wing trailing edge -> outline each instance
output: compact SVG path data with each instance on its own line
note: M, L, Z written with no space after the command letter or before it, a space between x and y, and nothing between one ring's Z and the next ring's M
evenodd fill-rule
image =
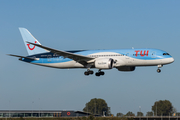
M39 47L50 51L51 52L64 57L64 58L68 58L73 59L73 60L85 65L86 63L87 65L88 61L93 61L91 60L96 59L94 58L81 55L68 52L54 49L41 45L33 43L26 41L28 43Z

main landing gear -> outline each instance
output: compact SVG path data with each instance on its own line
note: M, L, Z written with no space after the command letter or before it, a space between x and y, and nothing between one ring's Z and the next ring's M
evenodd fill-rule
M88 69L88 70L84 72L84 75L89 76L87 75L92 75L94 72ZM105 74L103 71L99 70L98 73L97 71L95 75L99 77L100 76Z
M94 72L90 70L88 70L84 72L84 75L88 76L89 75L93 74Z
M95 75L99 77L100 75L104 75L105 73L103 71L99 70L98 73L97 71Z
M158 69L164 66L162 65L158 65L158 67L157 72L160 73L161 71L161 69Z

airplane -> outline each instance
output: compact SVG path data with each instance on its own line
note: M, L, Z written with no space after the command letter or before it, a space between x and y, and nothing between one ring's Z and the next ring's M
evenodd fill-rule
M157 72L160 73L161 69L160 68L164 65L169 64L174 62L174 58L168 53L162 50L156 49L147 49L149 48L141 49L122 49L100 50L74 50L66 51L54 49L40 44L40 42L25 28L19 28L21 34L28 53L29 54L28 56L24 56L9 54L8 55L16 57L19 57L19 60L29 63L37 65L55 68L63 69L80 68L84 68L88 70L83 73L87 76L95 73L90 69L95 68L99 70L94 74L97 76L101 76L105 74L106 73L101 70L109 70L115 68L120 71L134 71L136 67L145 66L156 66L158 67Z

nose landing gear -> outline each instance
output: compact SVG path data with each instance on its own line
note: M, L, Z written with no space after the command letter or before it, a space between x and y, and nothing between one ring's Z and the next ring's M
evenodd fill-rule
M158 68L157 71L159 74L161 71L161 69Z
M161 69L158 69L164 66L162 65L158 65L158 67L157 72L160 73L161 71Z

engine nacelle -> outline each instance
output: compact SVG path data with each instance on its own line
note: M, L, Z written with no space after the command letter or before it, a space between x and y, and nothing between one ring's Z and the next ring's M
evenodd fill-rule
M124 66L116 68L120 71L134 71L135 70L135 66Z
M97 59L95 62L95 67L98 69L112 69L113 67L114 60L111 58L103 58L101 59Z

